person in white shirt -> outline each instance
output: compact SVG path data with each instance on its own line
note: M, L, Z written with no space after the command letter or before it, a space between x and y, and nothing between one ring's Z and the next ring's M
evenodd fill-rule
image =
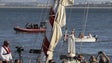
M9 41L5 40L4 41L2 48L1 46L0 52L0 56L2 60L2 63L12 63L12 56L11 51L9 47Z

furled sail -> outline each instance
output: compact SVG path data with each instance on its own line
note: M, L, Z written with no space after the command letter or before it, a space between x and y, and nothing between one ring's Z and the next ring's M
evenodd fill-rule
M66 25L66 17L65 6L72 5L73 5L74 1L75 0L55 0L54 5L55 6L51 7L49 15L49 22L47 24L47 28L45 37L43 41L44 41L42 45L43 49L44 52L47 58L46 63L49 63L47 62L53 58L53 53L54 49L61 38L62 36L62 32L61 28Z

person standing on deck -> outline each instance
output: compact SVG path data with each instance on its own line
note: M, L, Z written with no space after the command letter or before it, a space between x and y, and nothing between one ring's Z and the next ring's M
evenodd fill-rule
M12 60L12 56L11 51L9 47L9 41L5 40L4 41L2 48L1 46L0 52L0 56L2 60L2 63L12 63L13 61Z

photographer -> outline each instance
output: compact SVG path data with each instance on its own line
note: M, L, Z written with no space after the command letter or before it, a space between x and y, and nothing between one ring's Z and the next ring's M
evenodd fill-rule
M24 51L23 47L17 46L16 47L17 51L16 52L18 53L19 57L18 61L14 62L17 63L20 62L18 63L23 63L22 54L23 50Z
M17 46L16 47L17 51L20 55L22 52L23 51L24 51L23 47Z
M99 63L110 63L110 59L104 52L100 51L98 53L97 60L99 57Z

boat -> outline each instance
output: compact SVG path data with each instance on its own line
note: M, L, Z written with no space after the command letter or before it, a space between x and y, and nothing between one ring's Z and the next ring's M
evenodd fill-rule
M72 32L74 32L75 38L75 42L97 42L98 38L97 35L93 35L90 33L87 34L89 35L84 35L86 28L87 23L86 25L87 21L89 8L89 4L87 4L87 8L85 8L84 14L85 14L83 19L84 23L82 33L81 31L78 37L75 35L75 30L73 28ZM66 42L68 39L68 34L69 36L68 32L67 28L66 28L63 40Z
M55 0L54 7L51 7L50 10L49 16L50 14L49 18L49 22L47 23L48 25L47 24L48 29L47 27L45 35L42 45L42 50L46 58L45 63L52 63L51 61L53 61L54 52L56 51L54 51L56 46L57 46L58 42L60 42L61 39L63 35L62 33L62 29L60 29L66 25L66 17L65 6L68 6L69 4L72 5L74 4L74 0ZM71 34L67 35L65 35L67 39L68 36L68 42L67 40L68 46L68 50L66 51L68 51L66 55L60 55L60 59L62 60L62 63L80 63L80 62L76 57L75 46L76 38L74 34L74 31L72 31ZM54 63L56 62L52 62Z
M78 42L96 42L97 40L97 38L95 37L84 36L84 38L76 38L75 41Z
M90 33L87 35L86 36L82 33L80 33L78 37L76 35L75 37L75 33L73 29L72 32L74 33L75 38L75 42L97 42L98 38L97 35L92 36L92 34ZM63 39L64 42L67 42L68 40L68 35L69 37L68 30L66 29Z
M83 21L84 21L83 29L81 33L80 33L78 37L76 37L76 42L97 42L98 38L97 35L94 35L94 36L90 33L87 34L89 35L84 35L86 28L88 15L89 9L89 4L87 4L87 8L85 7L84 15L85 13L84 17Z
M50 8L49 17L48 23L46 25L46 30L43 41L42 45L41 50L38 50L36 51L40 51L36 53L42 54L42 55L39 56L41 57L39 58L38 62L35 63L42 63L41 62L39 62L43 60L41 59L40 58L43 58L41 56L43 55L44 55L45 59L45 62L42 62L43 63L50 63L50 61L53 61L54 52L55 48L60 41L63 35L62 32L62 26L63 28L66 24L66 17L65 6L73 5L74 4L74 0L54 0L54 4L53 7ZM75 40L76 42L75 37L73 32L69 35L68 42L68 51L67 55L64 55L68 58L61 58L63 62L63 59L67 60L62 63L81 63L76 59L75 58L76 54L74 48L75 50ZM35 51L37 50L33 50L34 49L30 50L30 53L35 53L34 51ZM21 27L17 27L15 28L19 28Z
M98 38L97 35L92 36L90 33L89 34L85 36L84 33L82 37L80 34L80 36L75 38L75 41L78 42L97 42Z
M49 17L49 21L48 21L45 35L42 45L42 50L46 58L45 63L52 63L51 60L52 62L54 57L54 53L55 51L54 52L56 45L57 47L58 41L59 43L63 35L62 32L62 26L63 28L66 24L66 15L65 8L66 6L70 6L74 4L74 0L54 0L54 5L50 8ZM74 53L70 53L70 55L74 55L72 57L76 55ZM70 63L67 61L65 62L63 63ZM73 60L76 62L77 62L77 60Z
M83 18L84 23L82 32L80 33L78 37L77 36L75 40L77 41L75 42L97 42L98 38L97 35L94 35L94 37L91 33L87 33L89 34L87 35L84 34L86 30L87 21L89 9L89 5L88 3L86 7L85 5L84 17ZM74 31L73 29L72 31Z
M97 38L95 37L84 36L84 38L75 38L75 42L97 42ZM63 39L64 42L67 42L68 39Z
M44 28L32 29L23 28L19 26L15 26L17 27L14 27L14 30L17 32L21 32L32 33L36 33L41 32L42 33L46 31L46 29Z
M47 22L40 22L40 27L38 27L38 24L34 24L30 23L31 24L27 23L24 28L19 26L17 26L13 28L16 32L20 32L33 33L40 33L38 32L45 33L46 31L45 23Z
M77 36L75 40L77 41L75 42L97 42L98 38L97 35L92 36L92 34L90 33L86 36L82 33L81 32L78 38Z
M71 5L75 4L74 3L74 0L54 0L54 4L53 7L50 8L49 16L49 20L47 21L48 23L46 25L46 30L43 41L42 45L41 50L37 50L38 51L37 53L42 54L39 56L41 57L36 59L39 59L37 63L42 63L39 61L42 61L42 57L40 56L44 56L45 58L45 62L41 62L44 63L50 63L50 61L53 61L55 49L58 43L58 41L59 43L63 35L62 32L62 26L63 28L66 24L66 16L65 7ZM68 43L67 41L68 45L68 52L66 56L65 54L66 58L61 58L62 62L65 63L81 63L76 59L75 58L76 55L75 50L75 40L76 42L75 37L73 31L68 37ZM30 53L35 53L34 51L36 51L36 50L32 50L34 49L30 50ZM17 27L15 28L19 28L21 27ZM65 60L67 61L63 61L63 59Z
M53 60L54 53L55 51L54 52L56 45L57 47L58 41L59 43L61 39L63 34L62 33L62 26L63 28L66 24L66 17L65 6L73 5L74 1L75 0L68 0L70 1L66 0L52 0L54 1L53 6L52 5L49 11L49 15L47 16L49 16L47 20L46 18L47 21L46 26L46 31L44 35L44 40L43 38L42 42L43 40L42 45L40 50L36 50L41 52L38 53L42 55L39 55L38 59L37 57L37 62L35 63L50 63L51 60ZM29 53L34 53L35 50L33 49L29 51L31 52ZM44 60L43 57L45 57L45 62L41 61ZM15 28L19 28L21 27L17 27Z

